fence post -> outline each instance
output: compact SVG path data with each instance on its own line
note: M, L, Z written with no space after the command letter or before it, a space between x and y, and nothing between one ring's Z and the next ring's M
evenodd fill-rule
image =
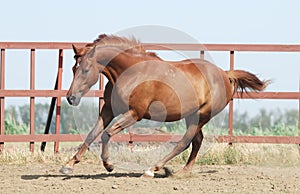
M4 119L4 97L1 97L0 100L0 135L2 139L4 138L5 128ZM5 49L1 49L1 78L0 89L3 90L5 89ZM0 142L0 151L3 151L4 149L4 141L2 142Z
M35 49L31 49L30 54L30 90L35 90ZM33 138L34 135L35 123L35 98L36 97L32 96L30 98L30 134ZM31 141L30 144L30 151L33 152L34 152L34 141Z
M104 76L101 74L100 73L99 80L99 89L100 91L104 91ZM104 100L103 97L99 97L99 116L100 114L100 113L104 104Z
M233 131L233 98L229 103L229 134L230 138L229 145L232 145L233 141L232 143ZM230 70L234 70L234 51L230 51Z
M57 135L56 138L60 134L60 127L61 109L61 97L60 95L57 99L56 104L56 121L55 134ZM60 92L62 88L62 74L63 56L63 49L59 49L59 53L58 70L58 86L57 88ZM59 142L58 138L55 139L57 140L54 143L54 152L57 153L58 153L59 149Z

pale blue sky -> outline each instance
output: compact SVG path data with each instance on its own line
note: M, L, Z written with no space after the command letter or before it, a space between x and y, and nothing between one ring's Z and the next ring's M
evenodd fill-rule
M78 0L66 1L56 0L46 1L28 0L24 1L10 0L1 0L0 5L1 22L0 27L0 41L92 41L101 33L114 33L131 27L147 25L159 25L177 29L188 34L201 43L239 43L300 44L300 1L259 0L245 1L218 1L214 0L198 1L169 1L165 0L139 1L118 1L114 0L104 1ZM264 78L274 80L274 84L269 87L268 91L299 91L300 53L241 53L236 56L236 67L247 70L260 75ZM6 88L29 89L29 51L7 51ZM57 57L57 51L37 51L37 65L36 88L52 88L55 80L56 71ZM256 110L263 106L274 107L278 106L292 108L298 106L297 101L280 101L281 106L277 101L250 101L246 106ZM70 69L73 64L71 51L65 53L64 74L63 88L68 88L72 77ZM226 68L228 64L228 54L212 53L212 58L217 65ZM13 75L16 68L21 72L28 72L24 75L20 75L16 80ZM13 104L21 99L8 99L8 104ZM236 106L244 106L244 102L239 101ZM289 69L283 71L283 67Z
M6 1L2 0L0 10L2 20L1 22L0 41L89 41L102 32L111 33L133 26L148 25L160 25L175 28L185 32L196 38L201 42L214 43L289 43L296 44L300 42L300 28L298 24L300 16L299 8L300 6L300 1L290 1L270 0L262 1L258 0L248 1L220 1L213 0L207 1L170 1L166 0L138 1L118 1L114 0L104 1L81 1L77 0L67 1L54 0L48 1L29 0L25 1L13 0Z

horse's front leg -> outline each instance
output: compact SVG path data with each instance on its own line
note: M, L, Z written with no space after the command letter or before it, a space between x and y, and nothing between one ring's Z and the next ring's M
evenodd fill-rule
M104 105L104 106L102 109L101 113L95 126L89 133L84 142L80 148L77 152L71 159L71 160L66 163L60 170L61 173L65 174L69 174L73 172L74 165L77 163L79 163L82 157L87 150L90 145L101 133L106 126L110 123L113 118L113 114L111 110L110 106Z
M102 152L101 156L103 163L104 166L108 172L111 172L114 168L112 164L108 161L109 155L108 147L108 143L111 137L116 134L123 130L123 129L128 127L132 125L137 121L140 120L135 111L131 110L129 110L129 111L122 115L110 128L103 132L102 137L101 135L102 145Z
M76 163L79 163L82 157L87 150L89 146L97 137L103 130L103 121L101 117L99 117L97 123L90 133L88 135L86 139L77 152L60 170L61 173L66 174L70 174L73 172L73 168Z

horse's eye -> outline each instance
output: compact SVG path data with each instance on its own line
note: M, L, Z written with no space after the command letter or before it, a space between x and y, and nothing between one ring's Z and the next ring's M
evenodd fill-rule
M83 69L82 72L84 74L88 73L90 71L87 69Z

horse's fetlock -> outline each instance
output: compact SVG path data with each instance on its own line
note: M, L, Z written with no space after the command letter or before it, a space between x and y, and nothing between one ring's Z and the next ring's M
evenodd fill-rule
M79 162L81 161L81 157L80 157L76 155L73 156L74 164L80 163Z

